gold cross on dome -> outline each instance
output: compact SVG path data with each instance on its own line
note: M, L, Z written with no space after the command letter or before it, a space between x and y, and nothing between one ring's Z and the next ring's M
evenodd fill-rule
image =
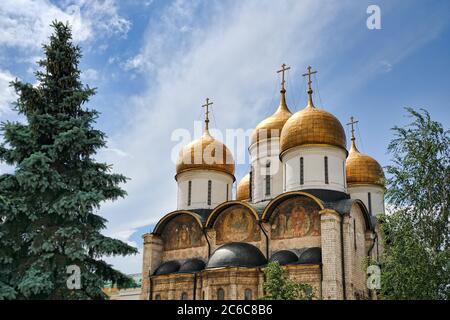
M281 84L282 86L282 90L286 89L285 88L285 71L289 70L291 68L287 66L287 65L283 63L280 70L277 70L277 73L282 73L282 80Z
M208 131L209 129L209 108L213 103L214 102L210 102L209 98L206 98L206 103L203 105L201 106L205 108L205 130Z
M348 125L352 126L351 127L352 140L355 140L354 133L354 125L360 121L356 121L352 115L350 118L350 122L346 124Z
M312 82L311 79L311 75L315 74L318 72L316 71L311 71L312 67L310 66L308 66L308 72L302 75L303 77L308 76L308 80L309 92L313 93L312 92L312 90L311 86Z

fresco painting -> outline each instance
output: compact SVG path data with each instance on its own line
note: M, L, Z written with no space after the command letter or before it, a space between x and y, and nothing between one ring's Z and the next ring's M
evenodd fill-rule
M288 199L279 204L273 211L272 216L271 239L283 239L307 236L316 236L320 235L320 225L319 206L310 198L300 196Z
M259 241L261 238L259 227L253 213L249 211L246 207L239 205L225 209L223 212L221 212L214 225L216 232L216 244L221 244L229 242L246 242Z
M169 221L165 227L161 235L164 245L164 250L168 251L169 250L185 249L186 248L202 246L205 244L204 236L200 226L197 222L192 216L185 214L176 217Z

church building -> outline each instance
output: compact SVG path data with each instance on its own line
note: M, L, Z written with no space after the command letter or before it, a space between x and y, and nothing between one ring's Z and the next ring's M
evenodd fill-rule
M263 296L264 269L269 261L278 261L292 280L311 285L318 299L370 299L376 297L367 287L367 263L377 261L381 249L376 215L384 212L384 173L378 162L369 156L361 153L356 146L354 131L355 122L351 117L351 147L347 149L346 136L342 124L334 115L314 105L311 76L315 73L308 66L308 99L306 107L293 114L287 106L284 73L290 68L283 64L278 72L282 75L280 102L274 113L259 123L252 134L249 149L251 166L247 175L238 183L236 197L232 194L235 177L235 165L232 154L225 144L215 139L209 132L208 108L212 102L206 101L205 127L202 137L185 146L180 153L176 166L175 180L178 185L177 210L165 214L151 232L143 235L144 243L141 299L162 300L171 299L194 300L229 299L252 300Z

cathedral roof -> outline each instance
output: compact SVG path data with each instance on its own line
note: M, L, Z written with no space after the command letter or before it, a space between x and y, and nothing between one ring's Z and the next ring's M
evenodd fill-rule
M276 252L270 257L269 261L278 261L281 265L294 264L319 264L322 262L321 257L321 247L305 247L298 249L292 249L280 250Z
M303 145L329 145L339 147L346 150L346 141L344 129L338 119L333 115L325 110L316 108L312 103L311 99L307 106L302 110L294 114L286 123L281 133L280 146L280 154L292 148Z
M180 152L176 166L176 174L178 175L183 172L194 170L210 170L222 172L229 174L234 178L235 166L233 157L231 151L226 147L227 146L210 135L209 131L205 131L201 138L193 141L184 147Z
M322 263L321 248L319 247L310 247L312 248L308 248L302 252L299 256L298 263L301 264L318 264Z
M269 139L275 137L279 137L283 127L286 122L292 115L286 103L285 96L285 90L282 90L281 93L280 103L276 111L270 116L259 123L256 127L252 134L251 140L251 144L257 143L261 140L265 139Z
M253 245L247 243L237 242L231 242L233 243L228 243L216 249L210 258L206 268L227 267L231 266L248 267L255 267L264 265L268 262L259 249Z
M201 107L205 107L206 112L205 119L205 127L203 135L200 138L193 141L184 147L179 154L176 165L176 174L175 179L181 173L193 170L210 170L222 172L229 174L234 178L235 166L234 160L231 151L226 146L226 145L212 137L209 131L209 108L212 104L207 97L206 104Z
M198 258L193 258L187 260L182 263L178 271L178 273L190 273L200 271L204 269L206 264L205 263L204 261Z
M350 186L360 184L368 184L377 185L383 187L384 185L384 175L383 170L379 163L374 159L367 155L360 153L356 146L356 145L353 139L351 148L348 157L346 161L346 174L347 184Z
M175 260L171 260L163 263L155 270L154 275L162 275L174 273L178 272L178 271L180 268L181 264L180 262Z
M236 200L243 201L249 201L250 199L250 174L248 173L242 178L237 186Z
M346 141L345 132L339 120L333 115L325 110L316 108L313 102L312 95L313 91L311 87L311 83L310 75L316 72L311 72L311 67L308 67L308 72L309 80L308 101L307 105L304 109L293 114L286 122L281 133L280 144L280 155L292 148L304 145L324 145L335 146L346 150Z
M278 107L276 111L270 116L259 123L256 127L252 134L251 141L251 145L258 142L266 139L270 139L275 137L279 137L283 127L286 122L292 115L286 103L285 91L285 71L291 69L284 64L281 66L281 70L278 70L277 73L282 73L281 91L280 102Z
M272 254L272 255L269 260L271 262L275 261L279 262L280 265L284 265L291 264L298 262L298 258L297 254L290 250L280 250Z
M376 160L369 156L361 153L358 149L355 142L354 125L359 121L355 121L351 116L349 125L351 125L351 131L352 135L351 140L351 148L348 156L346 162L346 179L349 186L361 184L365 184L376 185L383 187L384 185L384 175L383 170L379 163Z

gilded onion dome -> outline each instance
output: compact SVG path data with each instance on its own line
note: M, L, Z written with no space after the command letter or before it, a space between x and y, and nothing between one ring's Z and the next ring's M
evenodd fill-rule
M361 153L357 148L355 143L354 132L352 127L352 143L350 151L348 156L346 160L346 178L348 186L360 184L371 184L375 185L384 186L384 175L383 170L379 163L376 160L369 156Z
M240 181L237 187L237 189L236 200L243 201L249 201L250 199L250 174L246 174Z
M345 132L339 120L333 115L325 110L316 108L313 103L312 96L311 81L309 81L308 100L308 104L304 109L293 114L286 122L281 133L280 144L280 154L281 154L292 148L303 145L313 144L328 145L339 147L346 150L346 141Z
M283 64L281 70L277 71L278 73L282 72L282 75L280 103L276 111L270 116L258 124L252 134L251 141L251 145L261 140L268 139L275 137L279 137L282 129L287 120L293 115L286 104L285 92L286 93L285 87L285 83L284 76L285 72L291 68Z
M251 139L251 145L264 139L269 139L275 137L279 137L283 127L286 122L292 115L286 103L285 96L286 91L282 88L281 93L280 103L276 111L270 116L258 124L253 132Z
M176 167L176 175L177 175L183 172L194 170L210 170L222 172L229 174L234 178L235 166L233 157L231 151L226 146L226 145L212 137L209 132L208 106L212 104L207 98L206 110L205 125L205 130L202 136L183 147L178 156Z

